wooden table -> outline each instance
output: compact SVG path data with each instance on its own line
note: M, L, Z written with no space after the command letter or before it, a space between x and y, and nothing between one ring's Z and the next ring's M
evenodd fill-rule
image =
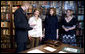
M26 52L30 51L34 49L38 49L46 53L58 53L60 50L61 52L64 47L69 47L73 48L80 49L80 53L84 53L84 49L82 48L78 48L80 47L73 46L66 44L61 43L58 47L54 46L55 45L47 44L41 45L37 47L33 48L20 52L21 53L28 53ZM45 50L44 47L47 47L48 46L52 47L56 49L56 51L52 52ZM68 53L70 53L69 51Z

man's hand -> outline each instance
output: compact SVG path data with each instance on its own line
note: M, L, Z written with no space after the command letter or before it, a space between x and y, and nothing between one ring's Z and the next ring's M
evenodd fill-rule
M57 33L57 41L59 39L59 35Z
M42 41L42 37L40 37L40 41Z
M45 36L45 34L42 34L42 38L46 37Z
M32 40L31 36L29 35L28 34L29 40Z

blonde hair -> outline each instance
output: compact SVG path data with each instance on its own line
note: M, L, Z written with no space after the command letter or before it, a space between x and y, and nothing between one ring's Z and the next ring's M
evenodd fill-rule
M34 12L37 10L40 12L40 10L41 9L37 8L33 10L35 11Z
M33 12L39 11L39 15L40 17L40 13L41 13L39 8L37 8L33 10L35 11Z

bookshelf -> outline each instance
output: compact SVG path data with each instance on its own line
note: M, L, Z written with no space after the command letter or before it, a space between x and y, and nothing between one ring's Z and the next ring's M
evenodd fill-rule
M31 5L27 11L27 14L28 18L32 16L33 14L33 12L36 7L40 8L41 12L42 17L41 15L41 17L43 21L44 21L46 13L47 13L50 7L54 7L56 10L58 17L59 23L60 25L60 22L64 13L64 12L66 8L65 5L66 7L65 3L66 2L67 3L68 2L72 7L73 5L74 7L72 8L76 11L74 11L74 15L77 16L78 20L78 24L76 32L77 37L76 35L77 40L81 40L79 41L77 41L79 45L78 45L80 48L80 44L84 43L84 39L82 39L84 36L84 31L83 33L84 25L83 27L84 21L83 23L84 17L84 6L82 5L82 1L80 2L81 1L77 2L79 1L73 2L71 1L70 3L69 1L65 2L67 1L29 1L30 4L32 4L32 7ZM20 7L23 1L1 1L1 48L16 48L16 44L14 39L15 33L14 18L14 13L16 9ZM44 27L44 22L43 25ZM28 45L27 47L29 48ZM59 29L61 29L60 27Z
M10 19L11 19L10 15L11 17L10 12L11 14L10 9L10 3L11 5L10 1L5 2L7 1L1 1L1 48L11 48L11 41L10 41L12 33L11 35L10 31L11 33L11 27L10 26L11 24L10 21L11 23Z
M84 47L84 1L78 1L77 4L77 12L78 24L76 33L77 37L76 36L77 40L77 43L79 47Z

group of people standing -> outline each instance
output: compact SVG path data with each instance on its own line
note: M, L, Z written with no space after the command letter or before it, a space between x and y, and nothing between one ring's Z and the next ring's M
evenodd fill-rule
M39 44L42 40L43 39L45 40L43 41L52 40L58 40L59 38L59 33L58 35L59 31L58 17L57 17L55 8L50 8L48 13L45 18L45 19L44 23L45 22L44 26L45 24L44 29L45 33L43 36L42 31L42 19L38 16L40 16L40 9L38 9L38 8L34 10L33 16L28 19L30 20L27 19L25 10L27 10L29 8L30 4L26 2L24 2L21 7L16 10L14 14L15 29L15 38L17 45L17 52L19 52L27 49L26 48L27 41L30 41L31 45L31 47L35 47L39 45ZM69 9L67 10L66 11L66 16L62 18L62 22L61 20L62 24L62 28L64 31L62 38L62 42L67 44L76 45L75 43L76 41L75 32L76 24L77 20L76 19L73 15L73 10Z

